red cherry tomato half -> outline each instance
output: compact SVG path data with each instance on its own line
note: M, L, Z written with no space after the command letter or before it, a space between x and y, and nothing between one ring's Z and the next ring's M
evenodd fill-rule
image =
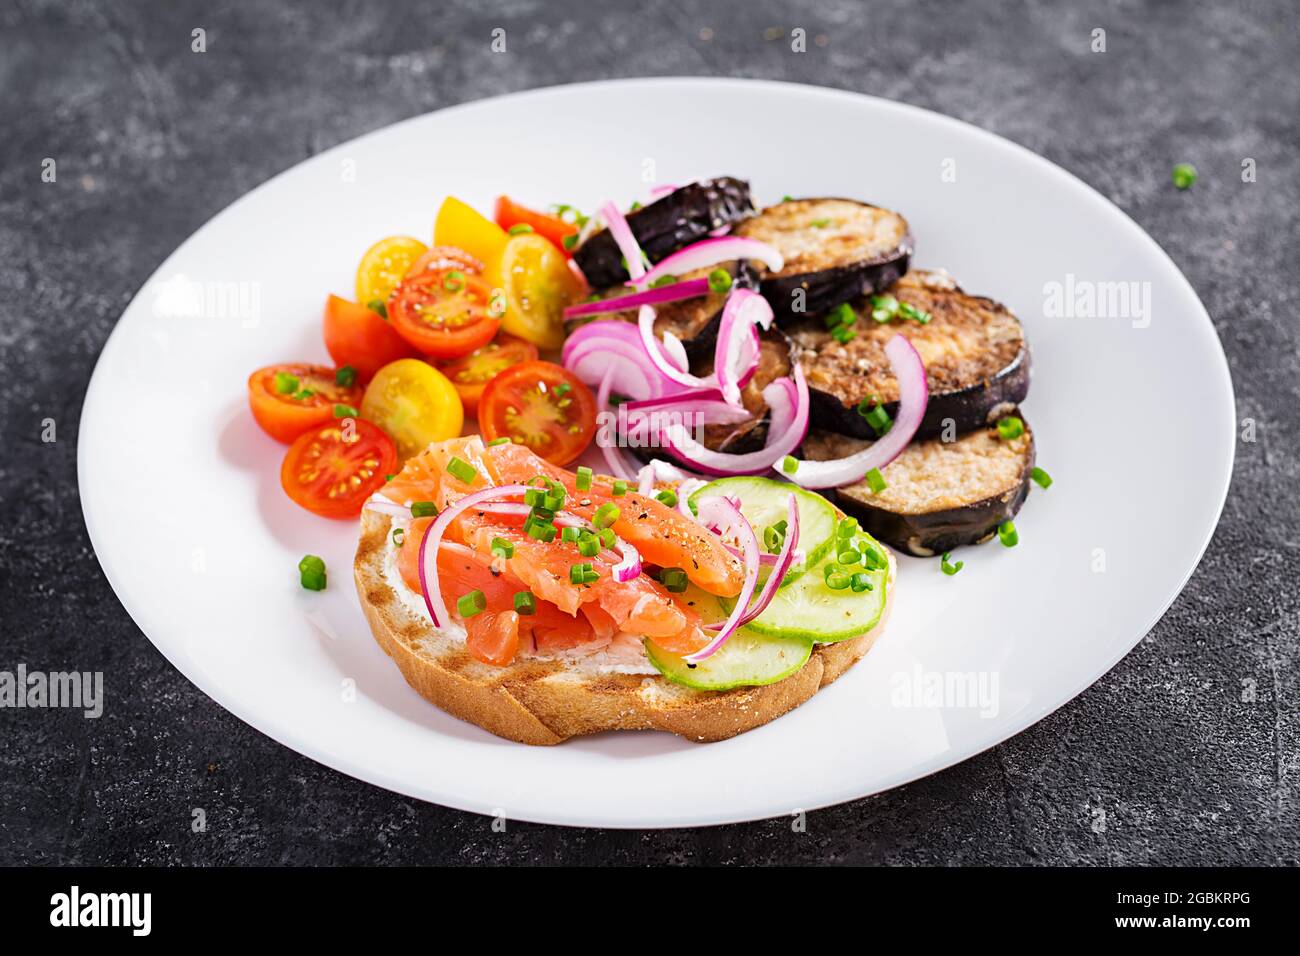
M486 385L500 373L515 365L536 360L539 355L537 347L531 343L502 332L492 341L462 358L439 364L439 368L451 381L461 399L466 412L474 414Z
M521 226L527 226L534 232L553 243L568 259L572 256L565 244L566 238L576 236L579 230L577 224L568 222L557 216L536 211L516 203L506 196L499 196L496 202L494 218L497 224L508 231Z
M344 386L336 385L336 371L330 368L302 363L288 363L259 369L250 375L247 386L250 409L259 426L271 437L287 444L309 429L333 420L335 404L358 408L364 391L356 385Z
M299 436L289 448L281 467L281 484L286 493L295 503L317 515L330 518L357 518L365 502L397 469L397 453L393 441L377 426L363 419L348 417L312 429Z
M505 308L503 297L494 292L481 276L460 268L429 270L403 279L388 302L389 320L395 330L411 345L423 353L441 359L453 359L467 355L492 340L498 331Z
M338 366L352 366L362 381L368 381L383 366L404 357L414 357L416 353L409 343L399 335L385 319L368 307L331 295L327 300L324 314L323 331L326 348Z
M564 466L578 458L594 438L596 423L596 408L594 396L586 385L561 366L545 361L531 361L510 367L489 382L479 401L478 420L483 437L488 441L505 438L528 447L554 464Z

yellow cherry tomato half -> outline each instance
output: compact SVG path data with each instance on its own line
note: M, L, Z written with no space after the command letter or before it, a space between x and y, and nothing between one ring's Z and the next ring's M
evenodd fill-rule
M449 246L458 248L484 264L484 279L496 285L501 256L509 238L507 232L494 222L479 213L467 204L453 197L448 197L440 208L435 221L434 236L434 246Z
M440 441L459 436L463 427L464 414L462 404L454 386L447 377L424 361L413 358L404 358L390 363L379 370L366 389L360 409L361 417L378 425L394 440L400 458L404 459L424 450L430 442Z
M356 301L364 307L375 301L386 303L394 288L410 269L413 263L427 251L428 247L418 239L407 236L393 236L381 240L370 247L362 257L356 275Z
M564 342L563 310L582 296L584 290L581 283L570 269L563 253L547 240L536 234L521 234L510 238L501 258L501 280L506 309L502 322L503 329L544 349L559 348Z

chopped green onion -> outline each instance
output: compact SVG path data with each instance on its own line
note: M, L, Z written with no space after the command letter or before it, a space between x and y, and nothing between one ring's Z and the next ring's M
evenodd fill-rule
M825 582L830 589L837 590L843 590L847 588L851 585L852 579L851 575L845 571L837 570L830 570L825 577Z
M651 288L659 288L675 284L678 280L678 277L671 275L663 275L649 283Z
M824 324L829 331L839 326L852 326L856 321L857 315L847 303L842 303L828 312L824 319Z
M377 298L367 302L367 308L376 313L386 320L388 317L386 303L382 300Z
M853 591L858 593L873 590L873 586L869 575L864 572L857 572L852 575L851 580L851 586Z
M459 270L451 270L446 275L443 282L443 286L446 291L453 292L457 292L464 288L465 280L465 275L463 271Z
M576 233L564 236L562 242L563 246L566 251L571 251L575 249L578 243L578 235Z
M510 443L511 439L507 436L501 437L488 442L486 447L492 447Z
M410 510L412 518L431 517L438 515L438 510L434 502L430 501L413 502L410 506Z
M343 387L351 387L356 381L357 373L354 367L350 365L345 365L336 370L335 379L336 385Z
M558 512L563 508L566 498L565 494L563 492L556 494L546 494L543 498L542 507L546 510L552 512Z
M472 617L486 609L486 599L483 591L475 589L457 599L457 611L462 618L466 619Z
M792 202L793 198L791 195L787 194L782 197L782 202Z
M389 473L385 475L385 482L391 481L397 475Z
M688 583L687 575L683 569L675 567L661 569L659 577L660 581L669 592L680 593L686 590Z
M1198 179L1198 173L1194 165L1187 163L1179 163L1174 166L1172 170L1172 180L1174 185L1181 190L1185 190L1191 187Z
M617 537L611 528L604 528L599 533L599 541L602 546L607 549L613 549L617 542Z
M791 474L795 473L798 467L798 460L787 454L782 460L782 471L787 474Z
M599 507L594 514L592 522L594 526L598 529L606 528L613 524L620 516L621 512L618 506L607 502Z
M525 521L524 529L528 536L544 543L549 543L553 541L558 533L555 525L545 520L531 516Z
M668 507L675 507L678 501L677 493L670 489L664 489L656 494L655 498Z
M395 527L392 532L392 540L396 546L400 547L404 544L405 530L400 527Z
M454 455L447 464L447 471L462 482L467 484L471 483L478 477L478 473L474 466L460 458Z
M872 542L860 542L862 548L861 555L862 561L865 567L869 570L879 570L887 567L887 561Z
M284 372L276 372L274 380L274 386L277 393L282 394L291 394L296 392L299 387L299 380L297 376Z
M592 583L598 579L599 575L590 563L579 563L571 566L569 572L569 578L571 583L577 585L583 585Z
M545 496L545 492L541 489L537 488L529 488L524 495L524 503L533 508L542 507Z
M1035 466L1031 471L1030 476L1032 480L1045 490L1052 486L1053 480L1049 474L1042 468Z
M887 488L887 484L878 468L873 468L867 472L864 478L874 494L878 494Z
M850 549L838 552L837 557L837 561L843 565L853 565L859 563L862 559L862 554L855 550Z
M575 526L567 526L562 529L560 536L562 541L566 543L577 543L580 535L580 529Z
M551 389L552 394L557 397L562 397L571 390L571 385L566 382L561 382Z
M997 429L1000 436L1003 440L1013 440L1023 435L1024 431L1024 423L1018 416L1007 416L997 421Z
M325 591L325 561L314 554L304 554L302 561L298 561L298 578L300 582L307 591Z
M601 541L594 535L592 535L588 532L586 537L580 537L577 547L578 552L585 557L595 557L601 549Z
M591 468L587 466L581 466L577 469L576 476L576 486L579 491L585 491L591 489L592 481L594 476Z
M839 522L836 529L836 537L842 539L848 539L853 537L861 529L858 520L852 517L846 517Z
M881 324L888 322L898 314L900 307L899 301L892 295L872 296L872 319Z
M964 566L964 561L959 561L952 563L949 562L950 552L944 552L941 557L941 567L942 573L948 576L952 576L958 573Z
M355 418L359 416L358 410L351 406L344 404L334 404L334 418Z
M998 532L999 539L1003 546L1010 548L1018 545L1018 533L1012 520L1008 520L999 525Z
M513 597L513 605L516 612L521 615L535 615L537 610L536 598L532 592L528 591L521 591L515 593Z
M920 324L926 324L930 322L932 317L929 313L909 303L903 302L899 304L899 313L905 318L915 321Z
M856 332L848 326L840 325L831 330L830 334L835 340L841 344L846 344L856 338Z
M771 554L775 554L779 553L784 542L785 534L783 529L779 528L775 525L764 527L762 534L763 544L766 551Z
M617 497L624 496L628 490L628 483L624 480L615 480L611 489L611 495Z
M534 231L533 227L525 223L517 223L509 228L508 233L513 236L523 234L533 233Z
M814 219L810 223L811 226L818 229L825 228L831 224L833 220L829 218Z
M730 272L721 268L715 268L709 273L708 280L708 286L712 292L721 294L730 290L733 283L733 278Z
M873 430L878 438L887 433L894 423L892 418L882 405L876 404L872 405L864 411L866 400L858 406L858 411Z

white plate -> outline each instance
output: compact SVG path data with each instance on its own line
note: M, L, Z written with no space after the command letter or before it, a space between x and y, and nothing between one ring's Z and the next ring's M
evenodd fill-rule
M1139 227L1093 190L1045 160L986 132L927 111L847 93L751 81L687 79L599 83L512 95L419 117L339 146L271 180L217 216L172 254L127 309L106 346L88 391L80 429L79 472L87 526L109 581L140 628L180 671L228 710L285 745L346 773L416 798L521 820L620 828L713 824L786 814L865 796L950 766L1026 728L1089 686L1137 643L1177 596L1209 542L1226 494L1233 456L1234 402L1225 358L1203 306L1170 259ZM500 191L532 203L632 201L654 180L671 183L719 173L746 177L764 203L789 194L856 196L902 211L912 223L919 267L947 267L968 291L1002 299L1022 317L1033 347L1034 383L1025 413L1037 433L1039 461L1057 480L1049 492L1033 491L1019 518L1020 545L964 549L965 570L950 579L931 561L903 560L890 630L861 664L797 711L731 741L699 746L659 732L607 734L542 749L513 744L445 715L411 691L369 635L350 581L354 526L315 518L286 501L277 481L283 447L260 434L245 408L245 378L257 366L295 359L327 360L318 331L326 293L351 294L354 265L368 244L393 232L428 237L437 203L452 193L486 210ZM1048 317L1045 288L1070 276L1078 283L1149 282L1149 318ZM905 705L904 688L982 674L996 707L964 707L956 696ZM301 591L295 563L307 551L326 557L332 583L323 595Z

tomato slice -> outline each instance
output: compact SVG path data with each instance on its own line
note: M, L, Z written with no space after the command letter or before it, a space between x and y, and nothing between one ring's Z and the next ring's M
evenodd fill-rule
M352 365L361 380L369 380L383 366L400 358L415 356L415 350L377 313L365 306L331 295L327 300L324 314L323 331L326 348L338 367Z
M364 418L381 426L396 442L399 455L404 459L421 451L431 442L442 441L459 436L463 425L463 411L461 402L451 382L440 372L422 360L407 357L389 364L378 372L367 387L359 409Z
M504 304L482 277L463 269L438 269L407 277L399 283L388 302L389 320L395 330L409 343L422 352L435 358L452 359L466 355L492 340L500 327Z
M510 367L522 363L537 360L539 355L537 347L530 343L502 332L496 339L462 358L443 363L438 366L453 384L467 412L475 412L484 389L490 380Z
M358 303L369 306L372 302L386 302L397 284L409 270L414 262L426 252L428 247L418 239L407 236L393 236L381 240L370 247L364 254L358 267L356 278L356 298Z
M453 197L448 197L441 206L435 220L434 235L434 245L456 247L485 264L484 275L492 284L497 281L501 255L509 237L506 231L465 203Z
M336 384L335 369L302 363L288 363L259 369L250 375L247 384L250 409L259 426L274 439L288 444L311 428L333 420L335 404L359 407L363 391L356 385L344 387Z
M589 388L561 366L545 361L529 361L509 368L492 379L485 388L479 403L478 418L483 437L489 441L508 437L513 443L524 445L554 464L566 465L581 455L594 437L596 422L596 407L594 398Z
M577 224L564 221L560 217L536 211L515 203L508 197L503 195L497 198L494 218L498 225L509 232L514 226L529 226L532 231L551 242L567 259L572 257L565 244L566 238L576 236L579 230Z
M532 342L544 349L560 348L564 341L563 309L584 295L584 288L559 250L537 234L520 234L510 238L501 257L501 280L507 307L503 322L505 331Z
M447 245L435 245L413 262L407 273L409 277L428 271L458 268L465 271L482 274L485 268L483 262L475 258L463 249Z
M385 483L387 475L397 471L397 454L393 441L377 426L364 420L348 417L310 430L299 436L289 448L281 467L281 483L286 493L295 503L317 515L330 518L354 518L359 515L366 500Z

